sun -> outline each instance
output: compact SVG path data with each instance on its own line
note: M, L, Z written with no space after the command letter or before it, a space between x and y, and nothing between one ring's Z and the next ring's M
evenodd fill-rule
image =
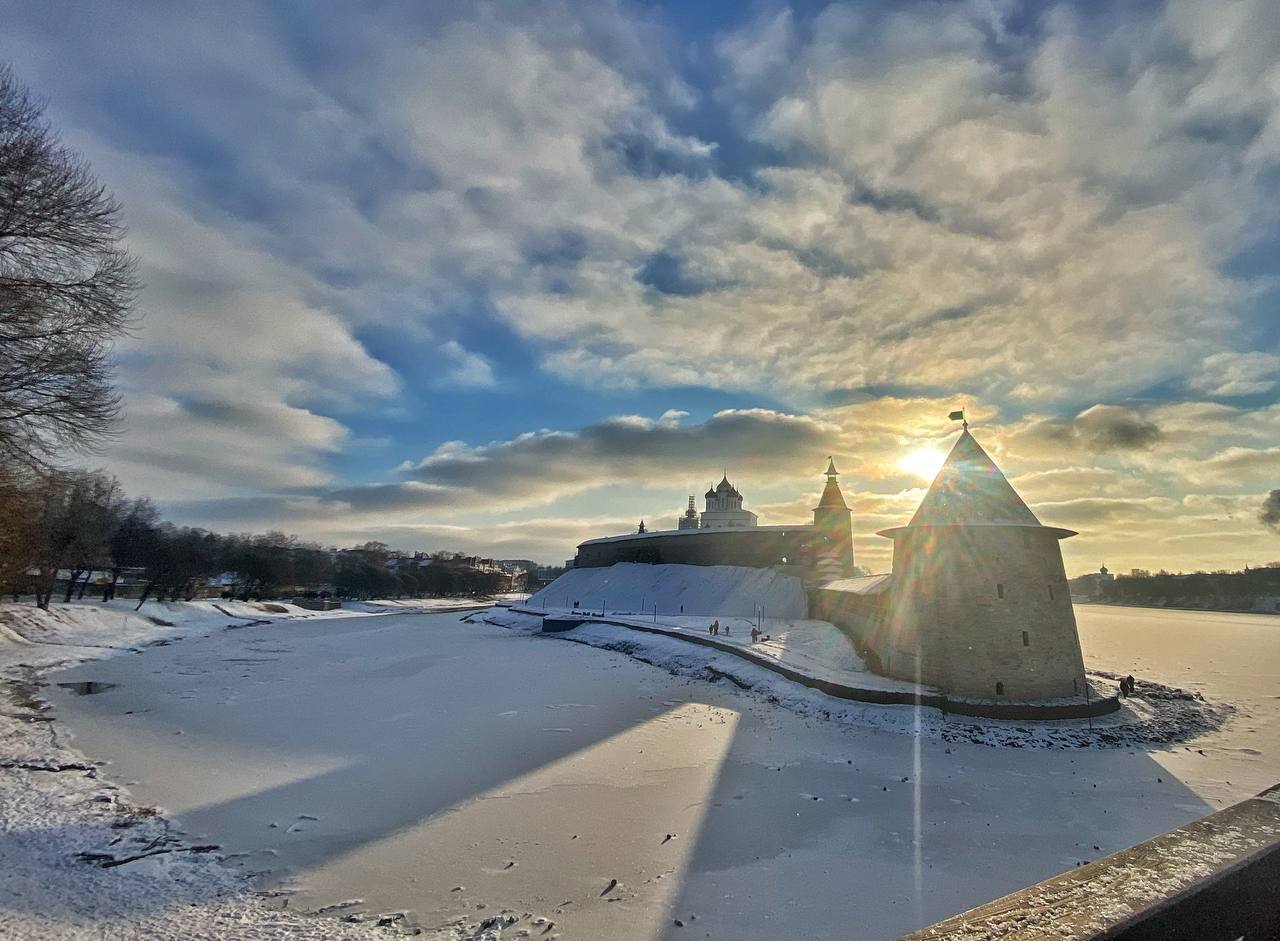
M932 480L937 474L945 459L945 455L929 447L920 447L904 455L898 462L899 469L926 480Z

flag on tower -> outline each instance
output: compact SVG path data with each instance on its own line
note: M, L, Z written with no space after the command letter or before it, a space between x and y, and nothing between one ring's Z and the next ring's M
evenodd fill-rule
M949 416L949 420L964 420L964 410L959 410L950 412Z

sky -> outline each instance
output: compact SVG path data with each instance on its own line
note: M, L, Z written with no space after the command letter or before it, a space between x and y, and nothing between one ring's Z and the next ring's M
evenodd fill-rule
M1043 522L1081 532L1062 544L1068 571L1233 568L1280 559L1280 451L1280 6L1269 0L1182 2L521 3L5 3L0 55L47 105L47 116L120 201L143 281L134 328L116 351L127 416L116 438L85 460L115 473L133 495L151 495L173 521L225 531L285 530L330 545L379 539L393 546L562 562L585 537L673 526L687 499L728 474L764 524L809 521L832 454L852 509L858 564L887 571L892 545L875 531L906 522L959 428L946 417L956 407Z

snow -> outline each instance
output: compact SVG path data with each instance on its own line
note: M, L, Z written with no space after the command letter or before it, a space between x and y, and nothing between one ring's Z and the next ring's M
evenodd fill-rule
M525 606L536 610L570 609L577 600L582 610L624 613L652 613L655 604L659 615L675 614L742 617L753 617L761 606L767 615L793 619L806 617L807 601L800 579L768 569L728 566L659 565L620 562L612 566L571 569L530 597Z
M344 607L328 611L313 611L282 602L259 603L222 600L200 600L189 602L146 601L136 612L137 602L123 599L106 603L85 601L53 605L45 611L30 603L0 603L0 670L20 665L43 666L72 659L96 657L114 652L131 651L142 646L170 642L192 632L221 630L226 627L282 620L344 618L385 614L398 611L463 610L484 606L468 599L434 598L430 599L348 602Z
M133 625L126 644L100 626L51 626L40 637L114 645L75 648L75 657L120 654L48 675L49 683L115 683L96 695L15 685L15 703L0 710L0 863L0 937L374 938L413 921L431 938L865 937L886 939L1159 833L1268 787L1280 772L1277 628L1275 618L1090 608L1077 608L1089 666L1196 689L1213 702L1233 701L1239 711L1190 743L1066 749L990 747L1017 727L991 722L986 739L969 740L933 711L838 702L725 653L615 625L590 624L560 636L535 633L539 618L499 608L471 616L510 621L515 628L460 621L458 613L285 617L261 624L192 612L181 626ZM78 852L122 857L151 845L174 851L107 869ZM22 637L5 647L68 658L68 647L30 646L31 626L3 620ZM25 770L87 763L85 756L110 762L97 770ZM821 641L798 619L796 650ZM28 700L38 695L53 706L34 714ZM402 912L407 916L382 930L372 923ZM133 806L162 808L163 817L139 814Z
M1179 742L1219 727L1234 710L1230 705L1206 703L1188 691L1145 680L1138 681L1138 696L1122 700L1121 710L1098 718L1041 722L993 720L945 715L935 708L867 708L805 687L739 656L738 648L769 656L794 671L859 689L933 693L934 689L870 673L852 652L853 663L834 670L812 654L824 648L807 633L816 630L818 638L849 647L849 642L827 621L800 621L795 626L808 642L795 651L766 642L752 645L749 639L716 637L729 651L690 645L680 627L657 620L610 615L552 635L559 639L623 653L677 675L729 681L762 701L802 714L830 721L886 729L911 730L913 734L1001 746L1044 748L1071 748ZM543 615L519 608L471 616L521 633L540 633ZM1091 686L1112 685L1123 675L1093 668Z
M717 617L721 632L712 638L708 631L708 616L668 615L659 617L610 613L596 618L571 609L532 609L526 604L511 605L510 616L499 613L486 616L487 622L531 631L540 629L545 614L591 619L591 624L631 626L661 631L673 637L695 636L714 640L716 644L766 658L809 676L866 689L912 692L917 691L917 684L875 674L868 669L846 634L830 622L812 619ZM752 642L750 630L757 622L767 638ZM572 638L578 640L601 635L575 629ZM648 642L648 638L623 632L630 641L642 645ZM933 692L933 688L921 686L920 691Z

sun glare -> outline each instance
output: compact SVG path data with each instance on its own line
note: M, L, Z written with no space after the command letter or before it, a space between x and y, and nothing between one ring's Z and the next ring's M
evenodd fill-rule
M898 462L898 467L902 470L926 480L931 480L935 477L945 458L944 454L927 447L920 447L906 454Z

